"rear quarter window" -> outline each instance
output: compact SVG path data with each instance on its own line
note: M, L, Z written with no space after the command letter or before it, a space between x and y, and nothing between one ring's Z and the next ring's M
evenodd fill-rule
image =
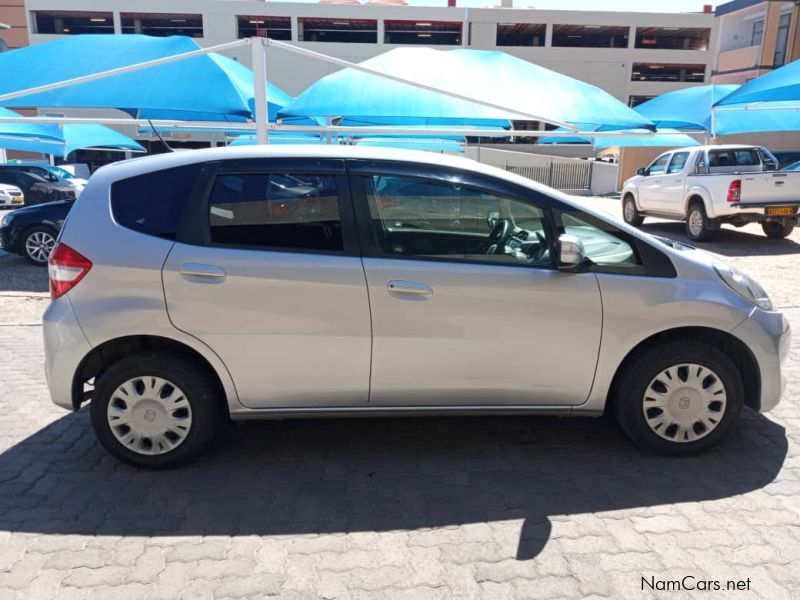
M114 220L124 227L149 235L166 239L174 240L184 211L191 197L192 191L201 169L202 164L193 164L180 167L147 173L114 182L111 187L111 209Z

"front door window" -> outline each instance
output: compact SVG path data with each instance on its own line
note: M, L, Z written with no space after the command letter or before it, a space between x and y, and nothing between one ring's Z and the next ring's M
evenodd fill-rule
M451 260L530 266L552 266L542 209L528 202L453 182L392 175L373 175L365 178L372 227L380 255L408 258L437 258Z

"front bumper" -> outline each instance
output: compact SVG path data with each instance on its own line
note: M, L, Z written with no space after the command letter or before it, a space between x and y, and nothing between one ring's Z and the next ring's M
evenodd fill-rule
M57 405L68 410L73 410L73 382L78 368L92 348L86 339L78 323L69 300L65 295L51 302L43 315L43 329L45 356L45 374L52 401Z
M782 371L782 364L788 355L791 341L791 333L788 321L782 313L776 312L770 312L755 308L747 319L731 332L745 343L753 353L759 365L760 372L761 392L759 408L762 413L772 410L779 402L785 389L786 383L785 375Z

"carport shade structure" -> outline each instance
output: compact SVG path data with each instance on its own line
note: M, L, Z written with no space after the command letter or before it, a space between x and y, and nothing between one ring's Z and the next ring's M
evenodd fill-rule
M592 143L595 149L599 150L614 147L685 147L701 145L700 143L688 135L672 128L659 128L654 135L636 135L649 133L643 130L632 131L630 136L622 135L618 137L604 137L596 138L568 137L564 138L552 137L544 137L539 139L538 144L549 144L568 143L573 144Z
M713 136L760 132L800 130L800 112L785 109L787 103L777 102L768 102L760 105L758 110L746 110L747 105L735 104L736 110L727 110L728 99L737 95L744 86L732 85L708 85L691 87L663 94L637 106L635 110L656 124L659 129L670 128L686 131L704 131ZM800 108L800 98L792 105Z
M62 130L59 126L33 122L29 123L10 123L0 122L0 148L54 155L62 158L76 150L94 148L112 150L144 152L144 148L134 140L110 128L97 124L64 125ZM0 117L19 117L19 114L4 108L0 107Z
M348 68L333 73L313 84L280 111L279 115L341 117L345 122L402 125L462 124L495 126L500 122L516 119L530 120L530 114L552 122L568 123L583 131L626 129L654 129L652 123L601 89L502 52L464 49L442 50L421 47L395 49L365 61L361 65L421 84L443 89L498 106L493 108Z
M20 97L2 102L5 107L41 106L48 107L115 108L139 118L150 119L164 118L186 120L243 121L253 118L254 108L253 73L236 61L215 53L210 53L114 76ZM197 50L201 47L194 39L180 36L161 38L133 34L119 35L74 35L0 54L0 95L33 88ZM273 121L279 108L292 98L274 85L268 85L269 118Z

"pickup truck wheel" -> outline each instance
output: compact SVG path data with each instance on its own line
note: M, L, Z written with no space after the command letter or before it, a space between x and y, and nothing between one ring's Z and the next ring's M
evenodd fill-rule
M782 239L790 235L794 228L794 224L778 221L768 221L762 223L762 228L766 236L773 239Z
M630 225L636 227L640 226L643 223L644 219L639 212L634 198L631 194L627 194L623 200L623 217L625 222Z
M698 202L694 202L690 206L687 213L685 227L687 236L693 241L706 241L711 240L719 229L719 225L713 222L708 217L702 203Z

